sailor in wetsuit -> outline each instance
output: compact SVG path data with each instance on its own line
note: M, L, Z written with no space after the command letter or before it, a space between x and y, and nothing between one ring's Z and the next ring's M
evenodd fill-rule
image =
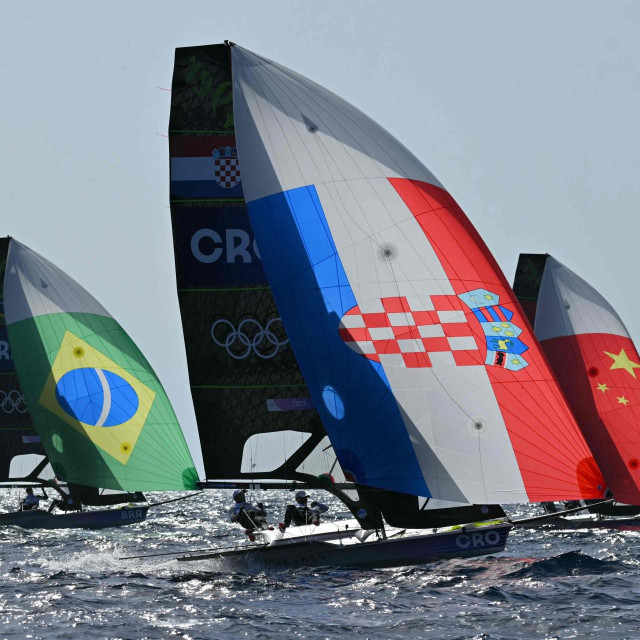
M50 513L57 508L63 511L82 511L82 505L81 501L75 498L67 485L67 491L60 486L62 479L57 474L51 484L60 495L60 499L54 499L48 509L49 514Z
M234 505L230 510L230 521L239 524L244 527L252 542L255 538L251 535L255 529L267 529L266 512L262 503L258 501L257 506L246 501L245 490L238 489L233 492Z
M39 506L40 496L36 495L31 487L28 487L26 490L27 496L20 502L20 508L22 511L38 509Z
M292 522L296 525L312 524L317 526L320 521L320 514L328 510L327 506L316 501L311 502L308 507L307 504L309 496L303 491L298 491L295 495L295 504L288 505L285 512L284 523L279 524L280 530L284 531Z

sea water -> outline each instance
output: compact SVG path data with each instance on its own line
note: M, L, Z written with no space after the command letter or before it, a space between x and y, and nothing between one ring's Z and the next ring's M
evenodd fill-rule
M99 531L27 531L14 527L0 528L0 637L7 639L180 639L389 638L503 639L520 638L590 638L622 640L640 637L640 534L634 532L590 531L559 532L532 530L513 531L505 553L470 559L454 559L413 567L372 570L265 567L254 561L209 560L196 563L177 563L174 554L132 559L123 557L229 546L242 540L244 534L227 523L227 510L232 501L230 491L209 491L191 498L151 509L146 523ZM262 499L269 509L271 522L279 522L291 494L285 491L249 495L253 502ZM1 511L13 510L22 492L5 490L0 498ZM316 496L332 506L325 519L348 516L339 502L320 493ZM151 501L164 500L178 494L148 494ZM526 507L518 515L533 515L534 507Z

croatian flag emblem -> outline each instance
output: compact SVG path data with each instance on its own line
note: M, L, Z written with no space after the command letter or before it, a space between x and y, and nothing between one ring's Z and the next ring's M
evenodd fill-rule
M340 321L339 334L345 344L361 355L373 361L409 368L420 368L431 367L435 359L460 366L483 365L483 355L479 350L473 330L468 323L460 301L456 295L433 295L419 298L397 297L382 298L378 303L369 306L368 311L375 307L380 310L363 313L359 306L355 306L346 312Z
M528 362L520 355L530 348L517 337L524 331L511 322L514 313L499 304L499 295L484 289L477 289L458 296L470 309L480 323L484 333L487 347L487 356L484 364L498 366L513 371L517 371L528 366Z
M176 199L212 199L221 198L228 199L243 198L241 175L236 144L234 136L185 136L173 135L170 139L171 169L171 198Z
M212 153L214 161L214 177L217 183L222 187L226 189L233 188L241 181L236 148L227 146L223 148L214 149Z

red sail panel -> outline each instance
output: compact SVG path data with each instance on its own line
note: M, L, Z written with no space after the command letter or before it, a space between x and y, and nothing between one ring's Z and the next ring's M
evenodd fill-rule
M640 505L640 359L624 323L607 300L587 282L550 255L520 255L517 276L518 295L523 295L536 302L535 332L552 366L554 372L610 489L618 501Z
M583 334L546 339L542 344L571 407L594 454L608 484L618 501L633 504L640 504L640 381L638 377L640 369L640 358L630 338L608 334Z
M464 213L449 194L437 186L413 180L389 179L418 222L436 253L456 293L461 296L472 290L486 290L499 304L465 308L465 314L474 330L477 344L482 346L486 369L512 443L528 496L531 501L601 498L605 487L604 480L561 392L529 324L512 290L492 255ZM522 330L510 340L500 333L500 340L492 334L493 327L499 328L504 321Z

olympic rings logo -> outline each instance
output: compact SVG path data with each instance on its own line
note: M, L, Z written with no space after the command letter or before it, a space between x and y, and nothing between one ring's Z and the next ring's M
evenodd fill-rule
M23 394L15 389L8 392L0 389L0 407L5 413L9 414L15 411L22 414L26 413L28 409Z
M289 340L285 333L281 318L277 317L269 320L264 328L257 320L250 318L242 320L236 329L230 320L218 319L212 324L210 332L213 342L217 345L226 349L228 355L237 360L248 358L252 353L263 359L271 359L279 352L280 348L288 344ZM276 322L283 326L280 331L276 332Z

